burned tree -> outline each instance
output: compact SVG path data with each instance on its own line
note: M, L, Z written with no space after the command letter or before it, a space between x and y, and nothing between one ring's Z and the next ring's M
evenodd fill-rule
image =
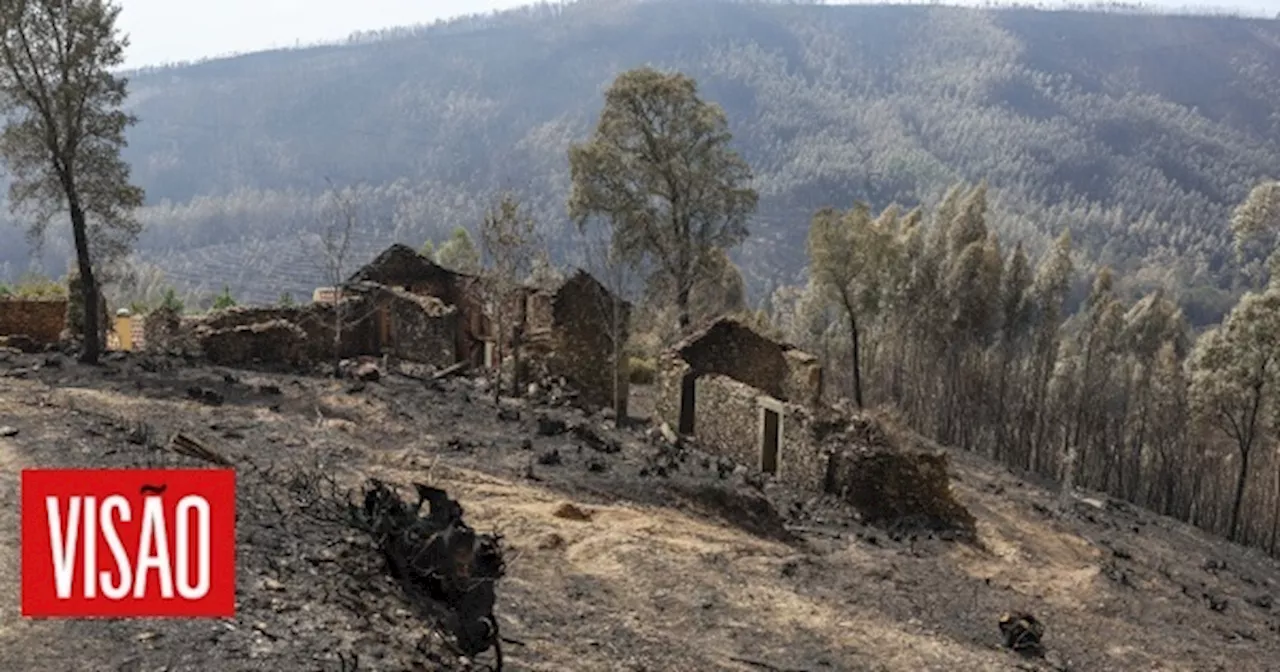
M316 239L310 246L326 283L334 289L333 374L335 378L341 376L342 341L345 324L348 318L342 289L352 236L366 216L364 201L358 189L348 187L340 190L331 181L320 209L321 230L316 234Z
M351 505L351 514L358 527L371 534L382 552L389 571L400 583L411 601L456 638L459 652L470 657L494 648L499 670L502 662L498 623L494 615L497 581L506 573L500 535L479 534L462 520L463 508L443 490L419 483L414 484L419 499L415 505L408 505L385 483L372 479L364 493L362 506ZM424 503L429 507L426 514L421 514Z
M494 326L497 360L495 368L494 397L496 404L501 394L503 346L508 345L513 358L512 396L519 396L520 376L519 352L524 334L527 306L519 281L531 271L538 240L535 221L523 213L516 198L510 193L503 195L498 203L486 213L480 231L485 261L483 275L490 299L486 306Z

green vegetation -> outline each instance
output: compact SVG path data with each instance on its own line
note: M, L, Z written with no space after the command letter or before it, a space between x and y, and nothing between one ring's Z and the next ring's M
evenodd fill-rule
M656 382L656 364L654 360L650 358L630 357L628 361L628 374L630 383L638 385L648 385Z
M231 295L230 286L224 285L222 292L214 297L211 310L224 310L235 306L238 304Z

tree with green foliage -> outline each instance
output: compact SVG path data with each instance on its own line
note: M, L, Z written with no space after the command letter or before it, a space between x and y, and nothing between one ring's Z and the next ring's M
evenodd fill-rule
M1241 539L1241 512L1246 493L1250 464L1258 447L1275 434L1278 384L1280 380L1280 288L1273 287L1262 293L1247 293L1222 325L1201 335L1191 361L1191 404L1197 418L1207 426L1220 432L1234 443L1239 460L1227 534L1232 541Z
M236 306L237 304L230 292L229 286L224 285L222 292L213 299L212 310L224 310Z
M809 230L808 243L811 276L819 289L842 310L850 333L852 372L852 397L859 408L864 406L862 371L861 335L866 324L879 313L888 293L893 287L901 255L897 244L895 212L890 211L887 216L873 219L867 206L859 202L846 214L827 207L815 214Z
M723 109L702 99L692 78L679 73L665 73L646 67L622 73L606 92L604 107L591 140L570 147L569 155L572 189L568 202L570 215L580 227L596 216L611 225L614 244L625 258L638 262L647 259L672 288L681 331L691 326L690 294L716 252L741 244L748 236L747 219L755 212L759 197L750 184L752 176L749 166L730 145L731 136Z
M460 273L473 274L478 274L481 269L480 254L470 234L466 228L460 226L455 228L449 239L439 246L436 252L435 261L443 267Z
M436 251L436 246L432 240L429 239L424 242L418 253L429 259L435 259Z
M278 300L278 304L282 307L290 308L296 305L291 293L286 291L282 293Z
M1238 261L1244 265L1244 270L1257 284L1262 285L1268 276L1272 279L1280 278L1280 246L1276 246L1277 236L1280 232L1280 181L1268 180L1254 186L1245 201L1236 207L1232 214L1231 226L1234 237ZM1268 256L1260 267L1257 259L1249 258L1261 248Z
M168 287L163 292L159 308L181 315L185 312L185 306L183 301L179 299L174 288Z
M133 212L143 204L143 191L130 183L130 170L119 154L126 144L125 131L137 118L121 110L126 98L127 80L115 73L123 65L128 39L117 32L116 23L122 8L109 0L5 0L0 3L0 109L7 119L0 140L0 156L10 169L10 206L30 211L34 223L30 232L38 241L52 215L65 211L70 217L84 310L81 362L97 363L103 345L97 335L106 316L100 315L99 286L94 266L125 251L141 230Z

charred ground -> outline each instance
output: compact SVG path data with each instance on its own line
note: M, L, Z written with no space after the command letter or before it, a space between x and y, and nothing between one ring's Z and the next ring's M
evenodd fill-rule
M919 531L866 527L842 504L755 482L747 471L691 448L677 449L555 403L555 389L497 409L476 381L461 376L431 384L391 373L374 382L337 381L297 374L236 371L178 359L124 356L99 367L83 367L57 355L0 354L0 425L18 430L0 443L0 529L16 540L18 469L29 466L199 466L202 462L161 448L176 431L192 436L232 462L238 470L238 615L234 621L24 621L17 615L17 548L0 548L0 658L17 670L375 669L392 670L481 668L490 659L460 660L416 613L390 578L372 541L334 516L336 496L374 477L406 486L418 480L445 489L464 506L471 526L505 535L507 572L497 591L507 670L980 670L1025 669L1117 670L1268 670L1280 659L1280 569L1274 561L1206 536L1182 524L1102 498L1077 500L1072 511L1060 513L1053 494L971 455L952 451L954 489L978 521L978 540L971 544ZM997 618L1006 610L1028 610L1046 624L1046 660L1028 660L1001 648Z

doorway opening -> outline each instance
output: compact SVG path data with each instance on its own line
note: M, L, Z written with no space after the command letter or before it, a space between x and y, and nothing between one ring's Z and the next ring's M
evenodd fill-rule
M780 415L776 410L766 408L762 410L761 461L761 471L773 475L777 475L781 434Z
M694 431L696 377L695 373L689 372L684 375L681 383L680 408L678 432L683 435L692 435Z

